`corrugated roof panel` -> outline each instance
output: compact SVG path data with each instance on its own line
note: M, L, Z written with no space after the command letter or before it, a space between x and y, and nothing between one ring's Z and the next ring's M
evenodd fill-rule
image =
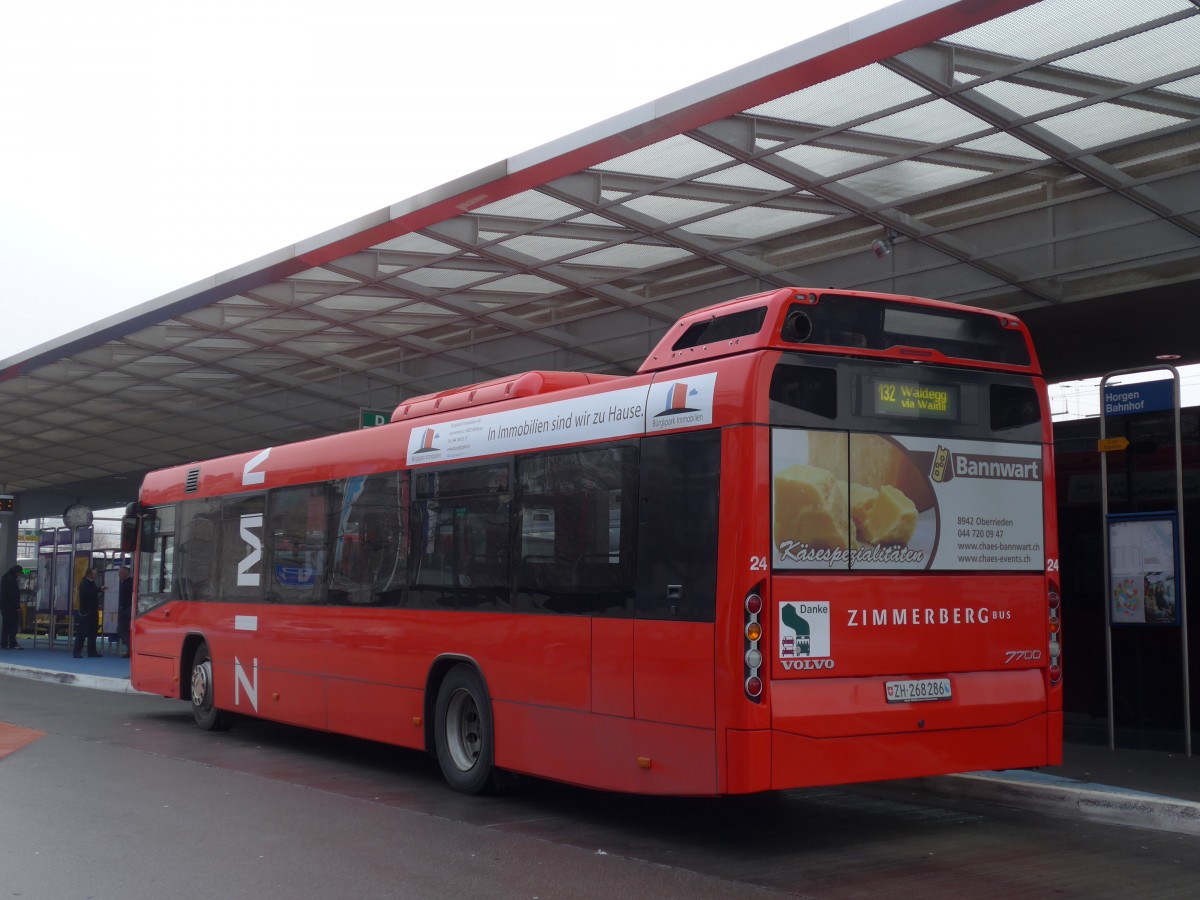
M489 292L502 292L539 294L556 292L564 289L561 284L530 274L520 274L494 280L487 283L483 288Z
M691 253L685 249L669 246L639 244L630 242L602 249L573 259L572 264L607 266L636 269L666 264L690 257Z
M1040 2L956 33L944 39L949 43L996 51L1012 57L1034 60L1061 52L1167 15L1196 10L1187 0L1139 0L1135 3L1122 0L1044 0Z
M959 140L971 135L992 130L990 124L944 100L939 99L861 124L853 130L931 144Z
M911 160L903 160L842 179L838 183L865 195L877 203L895 203L904 199L933 191L942 190L982 176L977 170Z
M456 252L457 248L419 233L408 233L372 246L372 250L393 250L435 255L443 255Z
M960 144L963 149L971 150L994 155L1016 157L1033 161L1048 159L1046 154L1022 140L1006 132L1002 132L990 135Z
M323 298L315 302L316 307L323 310L341 312L376 312L395 307L407 302L405 298L394 293L390 294L366 295L355 292L351 292Z
M741 241L760 238L783 232L799 230L815 222L826 220L826 216L814 213L763 207L745 207L685 225L680 229L686 232Z
M471 211L477 214L531 219L537 221L567 218L580 212L579 208L559 199L534 190L530 190L477 208Z
M324 268L317 267L290 276L288 280L339 283L352 283L358 280L350 276Z
M520 236L501 242L500 246L525 256L544 261L575 255L602 245L602 241L573 239L533 234Z
M711 214L718 210L726 208L728 204L695 200L680 197L657 195L648 195L628 200L623 206L663 223L674 224L681 221Z
M1195 98L1200 98L1200 75L1185 78L1167 82L1160 85L1159 90L1165 92L1176 93Z
M993 103L1012 113L1012 118L1019 119L1041 116L1052 111L1078 102L1081 98L1080 94L1074 91L1045 89L1036 87L1014 80L998 80L970 89Z
M740 164L694 179L698 183L730 186L772 192L789 189L792 185L788 182L784 181L751 165Z
M402 275L389 279L387 283L401 285L405 282L409 282L433 288L459 288L488 279L499 273L493 272L472 271L440 267L426 267L408 271Z
M884 110L930 96L928 91L879 64L872 64L749 109L746 113L793 121L831 126L847 123L879 113Z
M1182 118L1111 103L1099 103L1040 121L1039 125L1061 139L1080 149L1087 149L1101 146L1183 123L1188 120Z
M773 155L815 172L822 176L832 178L843 172L863 167L881 164L887 159L882 150L880 155L869 154L810 144L806 144L780 150Z
M1200 55L1200 16L1193 16L1059 60L1055 65L1074 71L1089 73L1103 78L1134 83L1154 80L1197 65Z
M700 170L729 165L734 161L731 157L683 135L678 135L591 167L602 172L621 172L667 179L677 179L689 177Z

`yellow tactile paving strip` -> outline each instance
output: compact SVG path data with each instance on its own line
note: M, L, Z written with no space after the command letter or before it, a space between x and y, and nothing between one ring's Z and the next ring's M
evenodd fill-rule
M29 729L3 722L0 722L0 760L45 735L45 732Z

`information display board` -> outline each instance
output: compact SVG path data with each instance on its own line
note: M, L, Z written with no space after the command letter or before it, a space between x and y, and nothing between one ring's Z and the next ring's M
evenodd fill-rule
M1114 624L1179 625L1177 528L1176 515L1172 513L1108 516L1109 573L1111 620Z

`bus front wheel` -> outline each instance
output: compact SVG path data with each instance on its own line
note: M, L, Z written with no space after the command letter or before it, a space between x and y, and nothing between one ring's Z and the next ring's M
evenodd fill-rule
M196 725L204 730L222 730L228 726L228 715L216 707L214 701L214 692L213 669L211 654L206 643L201 642L194 653L191 669L190 685L193 717Z
M493 766L493 731L490 704L481 678L473 667L460 663L450 670L438 691L434 721L434 734L437 759L443 775L451 788L462 793L478 794L490 786Z

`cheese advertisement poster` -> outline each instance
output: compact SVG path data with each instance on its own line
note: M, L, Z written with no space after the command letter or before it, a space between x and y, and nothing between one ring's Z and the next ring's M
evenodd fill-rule
M772 430L773 565L777 569L832 570L855 568L864 570L1039 571L1044 567L1042 479L1042 448L1038 445L875 434L776 428Z

